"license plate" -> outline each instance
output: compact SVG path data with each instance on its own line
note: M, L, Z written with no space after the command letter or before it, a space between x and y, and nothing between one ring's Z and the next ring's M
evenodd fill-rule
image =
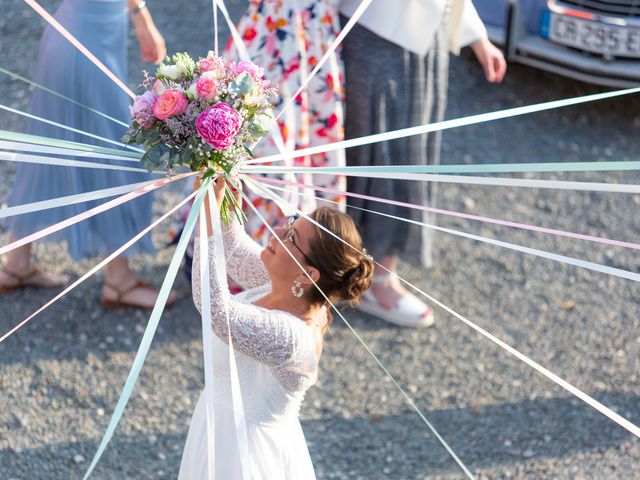
M585 51L610 56L640 58L640 28L618 26L614 26L593 21L585 20L549 12L545 12L542 23L541 35L549 40Z

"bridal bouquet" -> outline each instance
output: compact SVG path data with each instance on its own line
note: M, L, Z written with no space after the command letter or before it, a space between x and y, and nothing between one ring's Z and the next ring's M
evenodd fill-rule
M132 120L131 126L121 140L127 144L142 144L145 150L141 160L144 167L150 172L160 168L171 171L178 166L187 166L193 171L202 171L202 179L220 173L232 175L244 161L252 156L247 144L267 135L275 125L272 108L277 89L263 78L263 70L252 62L244 61L236 63L210 53L196 63L187 53L178 53L158 66L155 75L147 75L142 85L146 92L136 97L130 109ZM223 204L232 205L237 216L241 211L230 191L226 192ZM222 208L221 213L226 221L230 220L228 208Z

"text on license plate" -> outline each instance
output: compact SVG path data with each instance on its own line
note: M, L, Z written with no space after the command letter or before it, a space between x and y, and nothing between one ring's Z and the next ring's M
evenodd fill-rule
M605 24L552 13L543 17L542 35L550 40L586 51L605 55L640 58L640 28L613 26Z

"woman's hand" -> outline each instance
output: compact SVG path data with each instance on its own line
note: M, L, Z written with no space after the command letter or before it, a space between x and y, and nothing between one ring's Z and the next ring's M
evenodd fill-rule
M238 185L238 188L242 188L241 182L238 178L234 177L230 183L221 176L217 176L212 180L215 197L217 202L218 208L222 208L222 204L225 196L225 187L228 187L232 191L235 201L240 207L242 204L242 197L239 191L235 189L234 185ZM213 229L211 213L209 206L209 201L205 195L204 205L203 205L206 221L207 235L209 236L213 234ZM197 191L201 185L201 179L198 175L194 181L193 192ZM227 206L230 210L234 208L234 205L230 204ZM205 194L209 195L210 191Z
M478 60L482 66L487 80L491 83L500 83L503 79L507 69L506 61L502 52L487 39L483 39L472 44L472 48Z
M225 185L232 191L234 199L238 205L242 206L242 197L239 191L235 189L234 185L237 185L240 189L242 186L240 180L236 177L232 178L231 181L227 181L222 178L223 177L219 177L214 180L214 190L216 195L216 199L220 208L224 199ZM232 208L233 204L228 207Z
M219 208L221 207L224 197L225 187L226 181L221 177L216 177L213 181L213 185L216 201Z
M234 185L236 185L240 188L242 188L241 182L236 176L230 182L225 180L221 177L217 177L213 180L212 180L217 203L219 207L221 207L225 191L225 184L233 193L234 198L238 205L242 206L242 196L239 191L235 189ZM196 177L193 187L194 192L200 188L201 182L201 177Z
M131 19L134 25L141 52L141 60L144 62L150 62L156 64L160 63L166 57L166 50L164 38L157 29L147 8L146 7L139 11L135 11L135 5L130 1L130 9L134 8Z

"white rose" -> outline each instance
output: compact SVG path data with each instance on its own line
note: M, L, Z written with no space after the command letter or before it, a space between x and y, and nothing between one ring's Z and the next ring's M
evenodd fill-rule
M176 81L180 78L181 73L179 69L178 69L176 65L162 65L158 68L157 73L162 76L170 79Z

